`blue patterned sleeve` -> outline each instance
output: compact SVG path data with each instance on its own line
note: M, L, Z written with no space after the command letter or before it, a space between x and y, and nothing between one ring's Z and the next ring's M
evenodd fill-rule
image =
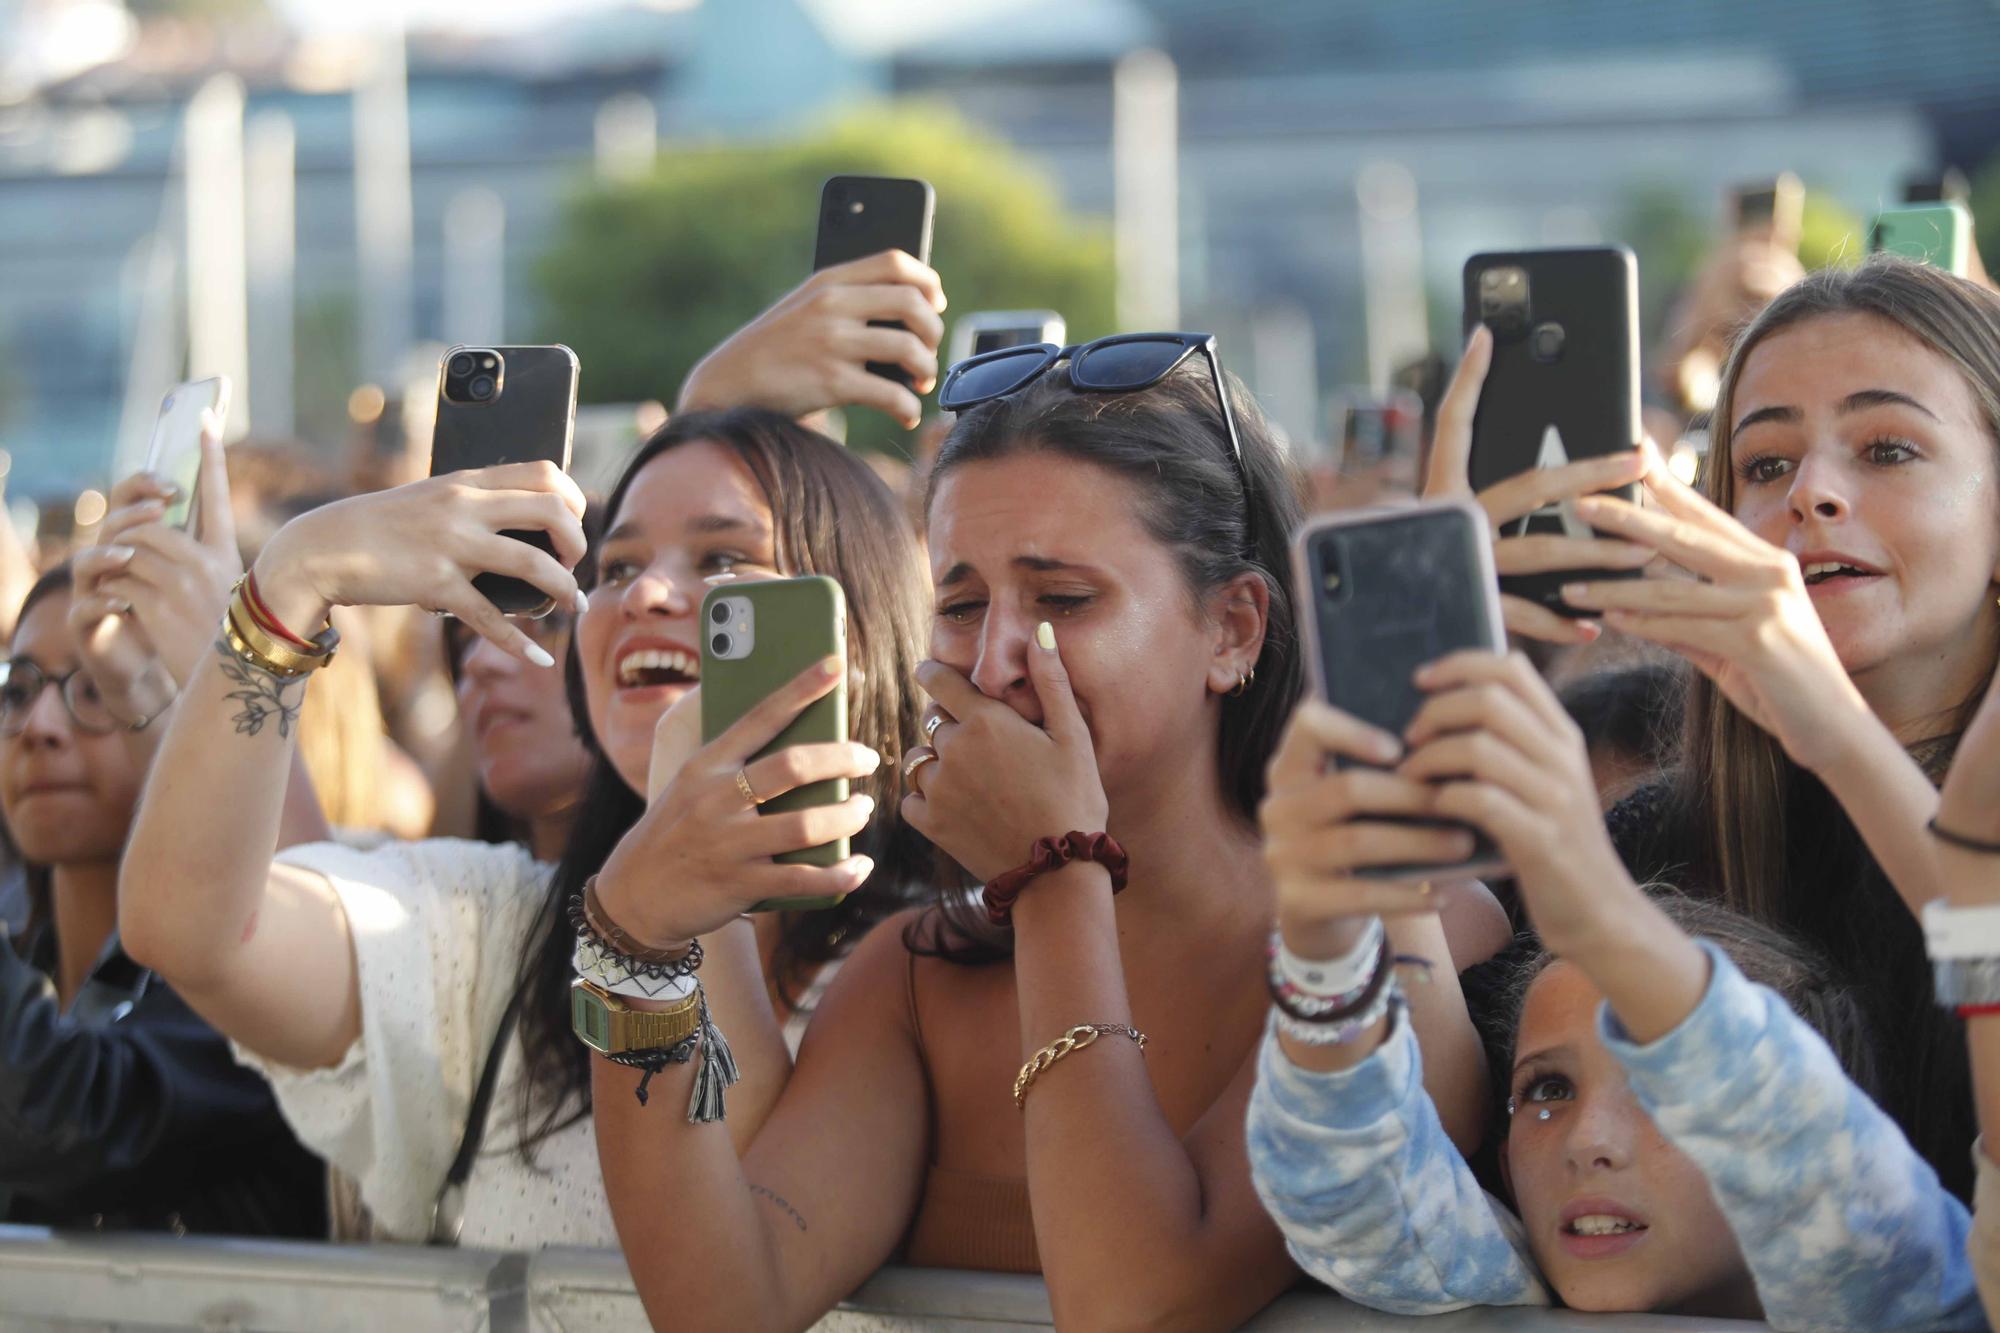
M1430 1314L1483 1305L1547 1305L1549 1295L1535 1270L1520 1223L1500 1202L1485 1194L1446 1133L1424 1088L1418 1044L1405 1015L1398 1011L1385 1044L1354 1068L1334 1073L1303 1071L1285 1056L1272 1029L1267 1028L1248 1114L1247 1139L1254 1181L1264 1205L1278 1223L1294 1258L1308 1273L1358 1304L1399 1314Z
M1698 1007L1672 1033L1644 1047L1633 1043L1606 1006L1598 1015L1604 1043L1625 1067L1634 1094L1664 1135L1701 1168L1743 1249L1770 1324L1777 1329L1892 1333L1986 1329L1966 1252L1970 1218L1885 1113L1847 1079L1831 1049L1772 990L1750 983L1720 949L1703 940L1713 972Z

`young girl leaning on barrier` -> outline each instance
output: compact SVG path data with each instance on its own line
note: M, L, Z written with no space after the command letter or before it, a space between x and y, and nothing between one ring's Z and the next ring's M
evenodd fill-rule
M1783 1330L1983 1330L1965 1250L1968 1215L1852 1076L1867 1080L1876 1054L1853 996L1809 948L1717 904L1647 896L1623 869L1603 826L1583 737L1524 658L1477 652L1450 656L1417 674L1429 699L1404 736L1385 735L1316 701L1301 706L1275 764L1263 821L1284 943L1271 972L1276 1006L1248 1119L1256 1184L1301 1265L1348 1297L1375 1308L1415 1315L1481 1305L1563 1304L1581 1310L1760 1318ZM1355 877L1356 871L1402 859L1385 816L1456 818L1487 833L1507 857L1540 940L1512 964L1491 1018L1508 1115L1499 1158L1513 1208L1487 1196L1439 1123L1393 961L1405 946L1401 915L1429 907L1422 890ZM1327 753L1396 767L1327 773ZM1456 982L1441 974L1409 995Z

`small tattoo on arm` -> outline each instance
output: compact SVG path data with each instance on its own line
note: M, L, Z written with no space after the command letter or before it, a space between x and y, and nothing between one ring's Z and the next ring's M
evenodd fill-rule
M290 738L297 723L305 680L278 677L245 662L232 648L225 637L218 637L215 644L223 674L236 687L224 697L242 705L232 719L238 734L254 736L260 734L266 723L275 717L279 737Z
M785 1211L800 1232L808 1231L806 1220L789 1202L768 1188L751 1183L748 1190L752 1195L763 1197Z

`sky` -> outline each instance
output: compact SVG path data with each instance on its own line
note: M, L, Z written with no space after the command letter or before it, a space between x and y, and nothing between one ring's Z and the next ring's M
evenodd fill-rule
M328 32L375 28L399 18L414 27L443 27L500 32L534 27L566 16L614 7L644 7L670 11L690 9L705 0L481 0L470 4L460 0L273 0L273 7L302 30ZM942 27L978 13L1003 8L1014 0L797 0L805 8L836 27L859 48L883 46ZM710 3L733 3L737 0L706 0Z

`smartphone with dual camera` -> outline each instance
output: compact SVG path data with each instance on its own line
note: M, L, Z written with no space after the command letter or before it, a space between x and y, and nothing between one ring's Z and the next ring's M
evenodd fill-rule
M902 250L925 264L929 263L936 193L926 180L838 175L825 182L822 191L813 267L816 271L890 250ZM865 370L912 388L912 375L898 364L869 362ZM870 321L871 327L905 328L899 321Z
M579 375L579 359L566 345L536 346L454 346L440 359L438 399L432 442L431 476L522 462L547 461L569 471ZM539 588L519 578L484 572L473 579L473 587L506 615L539 618L553 609L555 603ZM552 555L554 550L548 534L537 530L502 533Z
M1482 323L1493 333L1492 362L1475 412L1469 478L1476 492L1521 473L1634 449L1641 439L1637 264L1632 251L1622 245L1487 253L1471 256L1464 268L1464 328L1467 336ZM1638 576L1641 571L1567 570L1504 578L1500 588L1570 617L1587 615L1561 599L1563 583ZM1503 536L1546 534L1585 539L1597 535L1564 503L1549 505L1507 525ZM1611 493L1635 499L1636 484Z
M846 611L841 584L826 575L766 580L733 580L708 590L701 608L701 713L703 744L711 742L760 703L827 656L846 657ZM796 745L849 741L847 684L844 672L832 691L809 705L747 764ZM849 781L837 779L813 783L759 800L760 813L772 814L837 804L849 799ZM850 839L844 838L773 858L780 863L833 866L850 856ZM839 898L768 899L752 905L752 911L810 911L837 905Z
M1331 706L1394 735L1402 736L1427 699L1413 679L1418 668L1460 650L1506 651L1487 519L1473 501L1452 499L1325 514L1308 522L1294 542L1294 586L1310 686ZM1365 878L1411 880L1440 875L1475 876L1503 869L1499 850L1482 832L1452 821L1380 816L1381 821L1439 828L1465 828L1476 836L1475 852L1465 863L1391 865L1356 871ZM1342 758L1339 767L1357 767L1361 761Z

